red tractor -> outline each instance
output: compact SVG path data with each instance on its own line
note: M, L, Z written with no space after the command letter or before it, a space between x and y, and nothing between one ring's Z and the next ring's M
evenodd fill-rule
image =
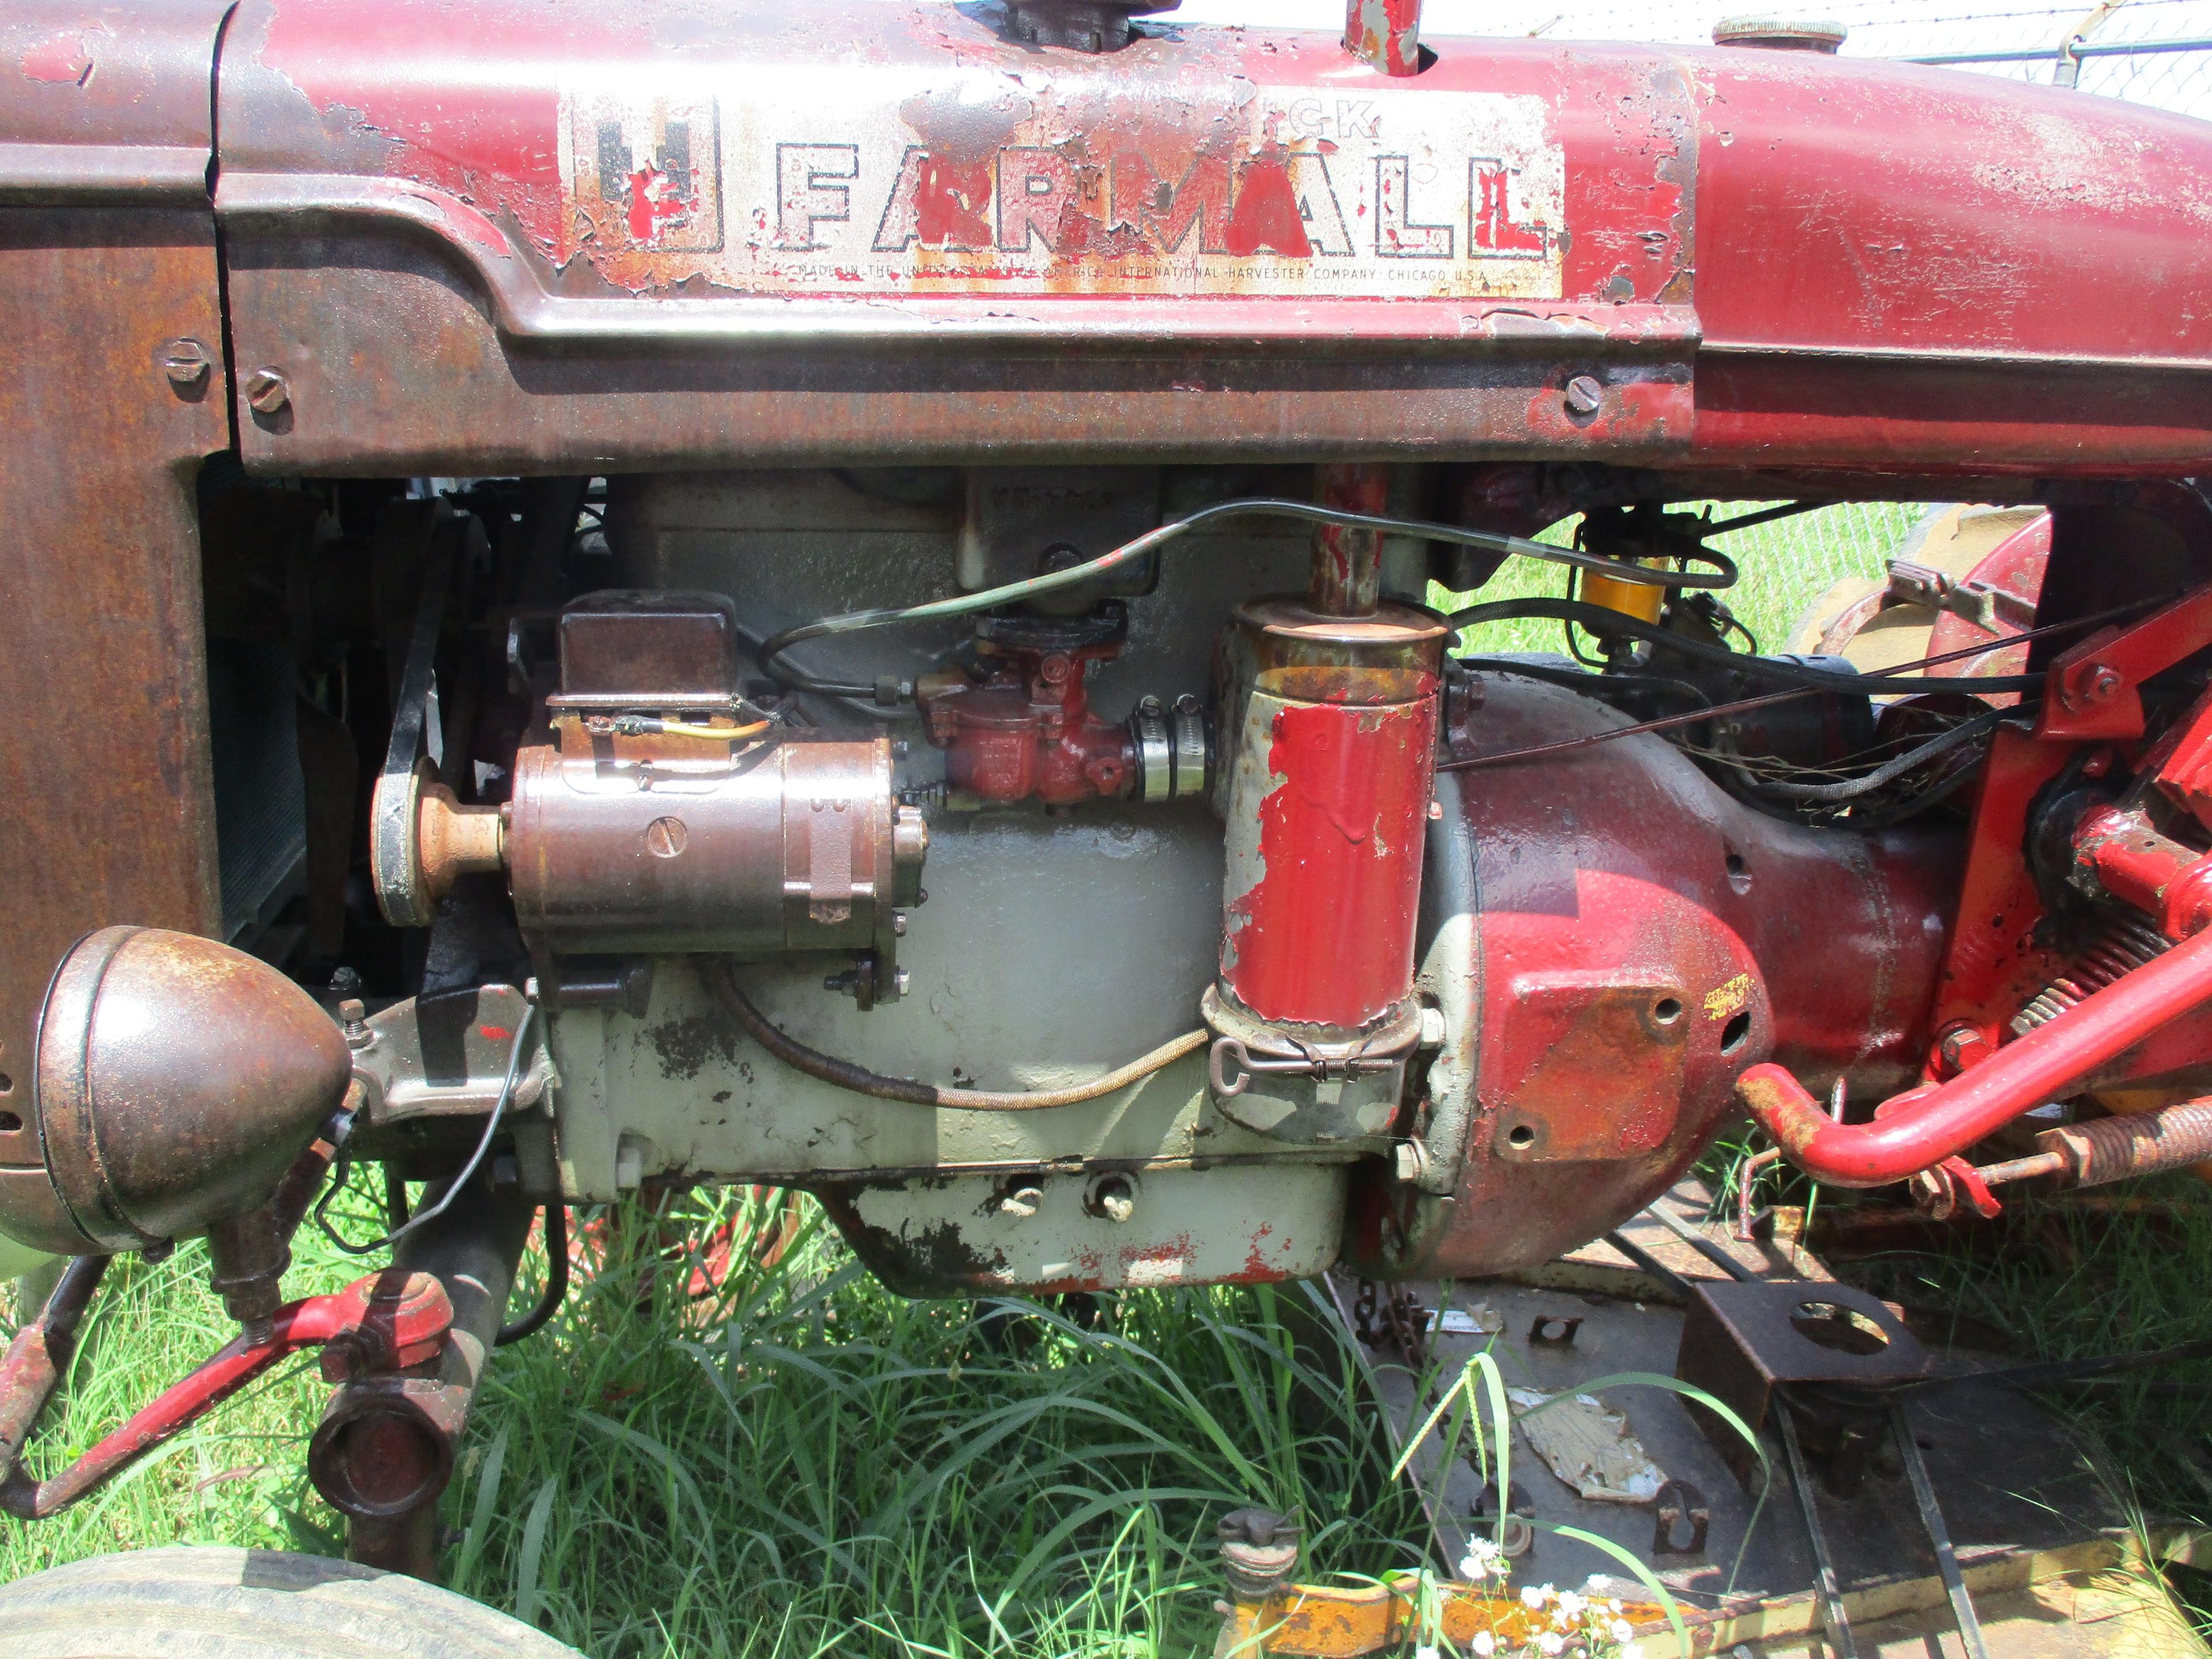
M16 0L0 20L0 281L9 527L0 562L0 1232L73 1261L0 1372L0 1509L35 1518L85 1493L289 1352L319 1345L335 1390L310 1458L362 1563L431 1573L434 1512L533 1218L693 1182L809 1191L892 1288L937 1297L1299 1279L1344 1262L1372 1279L1482 1275L1549 1259L1645 1206L1741 1112L1814 1177L1987 1211L2025 1176L2087 1182L2212 1157L2211 691L2212 128L2064 93L1832 55L1832 39L1777 30L1710 50L1418 38L1418 0L1355 0L1346 35L1198 28L1118 0L776 8L746 0ZM2016 511L1969 568L1899 567L1926 628L1905 653L1856 650L1873 599L1797 655L1741 649L1707 501L1975 502ZM200 1236L239 1337L66 1472L37 1481L16 1461L106 1261ZM398 1197L354 1291L286 1302L288 1240L368 1165ZM1468 654L1464 629L1526 617L1569 623L1587 659ZM2027 1157L1989 1162L1985 1137L2050 1101L2082 1106ZM1431 605L1534 559L1571 595Z

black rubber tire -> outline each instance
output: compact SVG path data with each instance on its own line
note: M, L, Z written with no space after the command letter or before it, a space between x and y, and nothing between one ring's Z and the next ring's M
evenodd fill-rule
M0 1650L12 1659L579 1659L574 1650L514 1619L434 1585L341 1561L289 1553L218 1547L173 1546L98 1557L42 1571L0 1587Z

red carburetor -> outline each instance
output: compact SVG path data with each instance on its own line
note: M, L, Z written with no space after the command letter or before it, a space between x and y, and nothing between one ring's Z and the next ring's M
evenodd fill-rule
M1087 679L1092 665L1119 655L1127 630L1126 609L1110 601L1087 617L1073 618L1022 615L986 617L978 622L973 643L977 671L938 675L921 681L915 692L931 742L946 751L947 784L986 802L1006 803L1034 799L1049 806L1131 795L1153 802L1205 793L1207 778L1207 739L1204 717L1195 698L1184 695L1169 709L1148 696L1123 726L1104 720L1089 707Z

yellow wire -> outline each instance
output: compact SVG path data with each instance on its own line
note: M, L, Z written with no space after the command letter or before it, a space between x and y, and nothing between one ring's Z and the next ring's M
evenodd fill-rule
M748 725L725 727L692 725L680 722L664 720L660 725L661 733L719 741L740 741L769 730L773 722L765 720Z

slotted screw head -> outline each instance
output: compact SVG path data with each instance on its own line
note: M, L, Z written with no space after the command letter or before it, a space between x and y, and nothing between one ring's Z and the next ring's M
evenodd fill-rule
M211 360L205 347L196 339L181 337L169 343L163 352L162 367L166 377L171 384L180 391L190 391L205 383L211 372Z
M1571 379L1565 390L1565 406L1571 415L1587 417L1596 413L1602 404L1602 387L1595 378L1587 375L1579 375Z
M286 407L289 401L289 386L282 374L272 368L264 368L255 371L249 378L246 386L247 402L255 411L264 416L274 416Z

